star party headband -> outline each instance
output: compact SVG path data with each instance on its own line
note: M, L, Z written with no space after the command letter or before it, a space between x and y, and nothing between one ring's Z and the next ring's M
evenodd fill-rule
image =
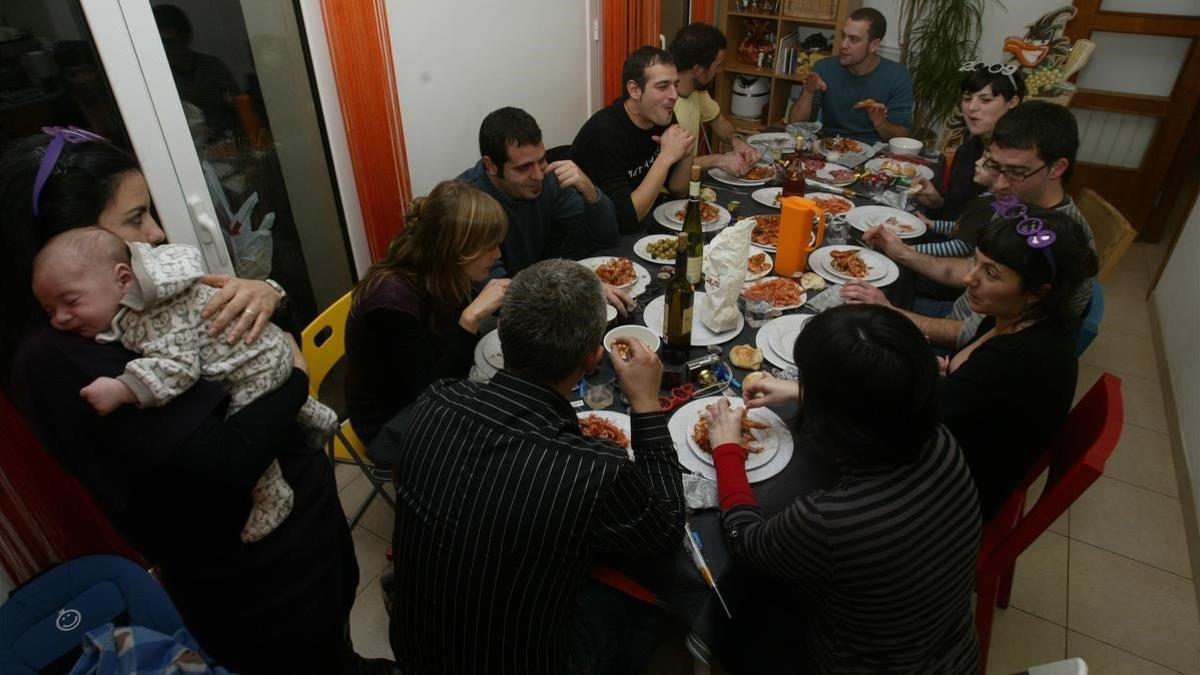
M53 126L41 128L42 132L53 137L47 146L36 175L32 195L32 212L35 217L39 214L39 201L40 195L58 162L66 143L75 144L94 141L107 141L104 137L89 131L72 126L65 127Z
M990 73L1005 75L1009 80L1014 90L1018 89L1017 85L1013 76L1019 68L1018 64L1003 64L997 63L989 65L979 60L969 60L964 62L960 68L960 72L972 72L978 70L985 70Z
M1050 284L1056 278L1056 266L1053 254L1050 248L1057 238L1056 233L1052 230L1047 229L1042 219L1028 216L1028 207L1020 202L1014 195L1001 198L997 198L991 203L996 215L1004 219L1019 219L1014 228L1026 241L1030 248L1042 251L1051 269Z

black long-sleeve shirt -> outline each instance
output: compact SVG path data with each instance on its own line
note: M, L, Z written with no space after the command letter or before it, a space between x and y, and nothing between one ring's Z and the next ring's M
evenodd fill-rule
M985 520L994 516L1010 493L1065 422L1073 400L1078 368L1074 338L1070 332L1041 322L1018 332L992 337L972 352L967 360L939 382L937 394L943 421L961 444L979 493L982 514ZM975 341L994 327L994 318L988 317L977 330Z
M384 427L371 451L396 457L397 499L393 544L396 576L390 636L397 659L405 673L560 673L566 670L566 628L592 556L605 551L648 556L678 547L682 536L684 502L676 456L663 413L632 415L633 460L611 442L581 437L575 412L559 393L501 370L488 384L442 381L431 386L406 413Z

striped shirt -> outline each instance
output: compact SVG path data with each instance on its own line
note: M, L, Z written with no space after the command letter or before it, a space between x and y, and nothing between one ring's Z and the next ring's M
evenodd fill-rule
M974 247L961 239L951 238L943 241L933 242L914 245L913 248L918 252L937 257L967 257L971 255ZM935 233L952 238L956 221L950 220L933 220L929 229Z
M432 384L410 409L384 428L372 446L392 445L383 451L396 457L397 495L393 541L395 573L394 609L389 633L397 661L404 673L561 673L567 669L567 627L593 555L606 552L653 556L677 548L682 537L684 502L677 460L663 413L632 415L632 442L636 461L611 442L581 437L575 412L561 394L501 370L488 384L445 380Z
M979 654L970 610L974 567L980 539L980 519L975 487L959 446L944 426L939 428L912 463L895 466L840 465L841 477L834 487L805 494L776 516L766 520L754 505L735 506L722 517L733 554L772 575L795 581L806 602L807 621L796 623L812 627L798 635L808 660L798 671L828 673L977 673Z

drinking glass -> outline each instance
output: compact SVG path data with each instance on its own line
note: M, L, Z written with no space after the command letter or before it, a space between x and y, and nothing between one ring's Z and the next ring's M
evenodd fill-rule
M771 319L774 309L773 305L769 302L765 300L743 300L745 320L748 325L755 328L760 327Z
M828 245L839 245L847 243L849 232L849 224L846 218L842 216L835 216L828 221L825 232L824 243Z

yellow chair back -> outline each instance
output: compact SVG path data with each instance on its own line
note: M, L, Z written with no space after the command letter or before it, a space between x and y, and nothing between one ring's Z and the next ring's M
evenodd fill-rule
M1098 279L1103 282L1136 237L1137 233L1122 214L1094 191L1085 187L1080 193L1076 204L1092 230L1095 240L1096 251L1100 264Z
M345 355L345 329L352 298L352 292L348 292L320 314L302 331L300 348L309 368L309 394L317 399L321 384L334 366Z

